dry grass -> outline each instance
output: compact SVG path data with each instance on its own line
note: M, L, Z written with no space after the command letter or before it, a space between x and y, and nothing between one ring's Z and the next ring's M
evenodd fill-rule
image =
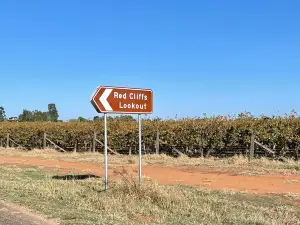
M204 190L199 188L174 185L165 186L146 179L140 188L136 183L136 177L130 177L128 171L124 170L116 171L125 178L115 182L110 182L108 192L103 191L103 180L99 178L92 178L84 180L78 180L74 179L64 180L52 179L56 172L50 171L46 172L36 168L19 168L15 166L9 167L1 166L0 171L0 198L27 206L53 218L60 218L61 224L75 225L80 224L118 224L122 225L131 224L205 224L209 225L228 224L268 224L272 225L291 224L300 224L300 208L286 203L280 197L250 197L246 194L236 193L231 191L225 192Z
M143 164L146 166L150 166L154 165L164 167L176 167L180 169L207 169L222 172L231 172L239 174L250 175L273 174L300 174L300 161L289 160L286 162L282 162L265 158L255 159L250 162L244 157L238 156L222 159L212 157L208 158L191 158L183 156L176 158L165 155L157 155L153 154L151 155L143 155ZM0 155L28 157L37 157L46 159L70 161L73 162L88 162L100 164L103 164L104 159L102 153L61 153L51 149L41 150L34 150L25 152L20 150L12 149L6 149L2 148L0 151ZM114 168L121 165L136 164L138 163L138 156L128 156L124 155L120 156L109 155L109 168Z

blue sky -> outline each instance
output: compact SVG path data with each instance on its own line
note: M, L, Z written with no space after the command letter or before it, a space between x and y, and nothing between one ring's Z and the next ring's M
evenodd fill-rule
M4 106L8 116L17 116L25 109L47 111L47 103L56 103L61 119L65 120L81 116L89 118L97 115L89 100L91 94L98 85L106 85L151 88L154 92L154 117L190 117L206 115L225 115L248 111L256 115L281 115L292 110L300 111L299 101L300 67L300 2L296 0L292 1L261 0L245 1L156 0L147 1L137 0L120 1L76 0L54 0L50 1L30 0L1 0L0 5L0 105Z

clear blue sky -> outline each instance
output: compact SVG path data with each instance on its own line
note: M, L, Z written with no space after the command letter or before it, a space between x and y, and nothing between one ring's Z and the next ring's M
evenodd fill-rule
M235 114L244 111L249 111L256 115L281 115L292 110L300 111L299 99L300 95L300 1L255 0L251 1L231 0L214 1L186 0L153 0L149 1L135 0L104 1L100 0L53 0L49 1L33 0L1 0L0 5L0 105L4 105L8 116L17 116L25 109L47 111L47 103L56 103L61 119L65 120L81 116L89 118L98 115L88 100L96 87L100 85L107 85L152 88L154 92L154 116L165 117L189 117L200 116L204 113L211 115Z

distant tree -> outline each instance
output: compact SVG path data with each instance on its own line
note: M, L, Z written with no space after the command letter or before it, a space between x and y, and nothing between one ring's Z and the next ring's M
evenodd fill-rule
M6 116L4 107L0 106L0 122L6 120Z
M57 112L56 105L52 103L50 104L48 104L48 121L57 122L59 117L58 110Z
M107 118L108 121L115 121L117 120L127 122L136 121L135 118L130 115L113 116L108 115ZM93 119L93 121L97 121L104 120L104 116L94 116Z
M33 122L34 120L34 116L32 112L28 110L24 109L22 113L19 115L18 120L21 122Z
M77 121L80 122L85 122L89 120L82 117L78 117Z
M85 122L90 120L86 119L85 118L80 116L81 117L76 118L78 119L73 119L67 120L70 122Z
M115 117L114 119L126 122L131 122L136 121L133 116L129 115L122 115L118 117Z
M22 114L19 115L18 120L21 122L38 122L47 121L48 119L48 117L47 112L42 112L38 110L29 111L29 110L24 109L22 113Z
M48 116L47 112L43 112L36 110L32 112L33 117L33 121L40 122L44 121L48 121Z
M130 122L135 122L136 120L137 119L130 115L124 115L119 118L123 121Z
M98 121L96 120L102 119L98 116L94 116L93 119L93 121Z
M253 115L249 112L242 112L238 114L238 118L240 119L244 119L253 118Z

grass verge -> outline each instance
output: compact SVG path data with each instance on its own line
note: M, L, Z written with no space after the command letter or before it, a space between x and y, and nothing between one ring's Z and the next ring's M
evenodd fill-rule
M135 177L131 177L124 171L120 171L121 180L109 183L109 190L104 193L103 178L91 178L69 174L63 179L57 179L56 171L43 171L36 167L21 168L14 166L0 166L0 199L24 205L45 215L52 219L59 218L60 224L67 225L112 224L119 225L152 224L204 224L208 225L227 224L294 224L300 224L300 208L284 201L282 197L258 197L240 193L219 191L211 191L198 188L179 185L161 185L149 180L144 180L142 187L137 186Z

